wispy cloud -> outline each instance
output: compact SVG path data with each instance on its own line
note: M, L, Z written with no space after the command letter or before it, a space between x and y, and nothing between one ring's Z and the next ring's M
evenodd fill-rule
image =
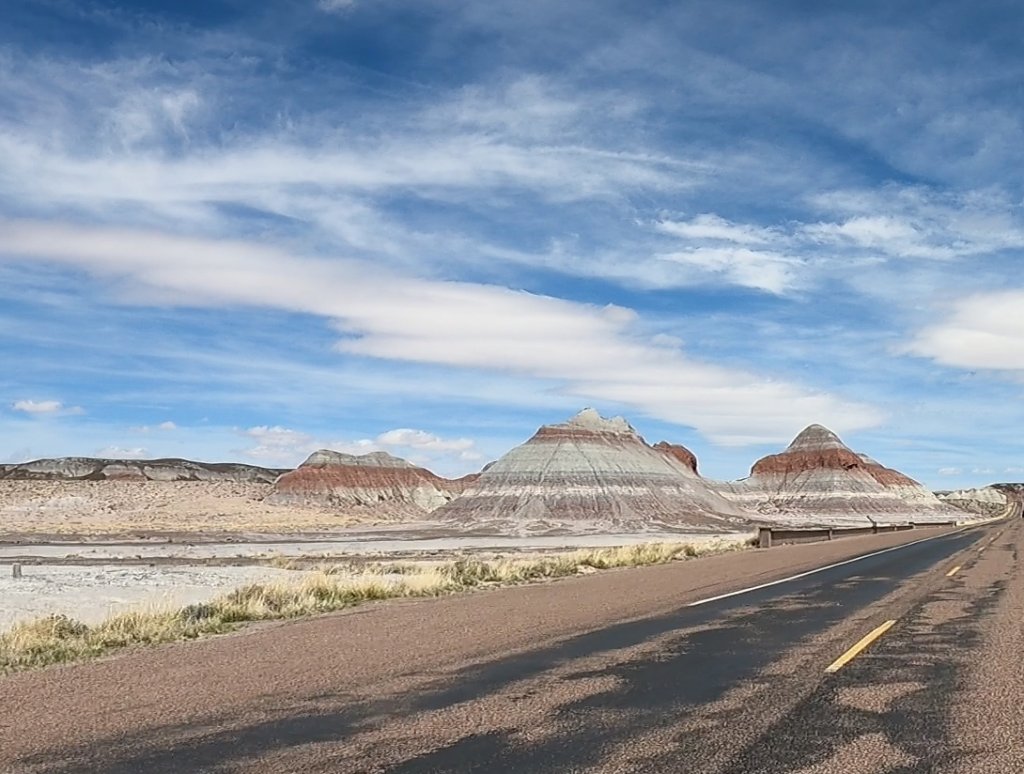
M132 433L147 435L155 431L168 432L178 429L176 424L171 421L166 421L152 427L147 425L137 426L129 428Z
M5 407L22 398L88 406L90 422L61 421L68 412L0 411L9 448L133 447L133 426L159 454L194 445L222 456L238 445L229 427L307 427L314 438L377 438L350 425L370 404L386 407L365 426L399 428L445 406L439 444L480 435L459 422L514 424L600 401L618 410L693 426L723 444L784 440L804 422L823 421L845 432L887 421L894 437L972 440L949 429L944 412L961 416L985 439L1009 450L998 416L1016 416L1014 386L1024 370L1013 280L1024 242L1019 170L1024 164L1024 107L1012 95L1024 69L1012 46L993 45L980 14L945 6L929 26L902 10L768 7L740 0L723 12L711 3L644 5L527 0L495 9L482 3L421 3L411 10L382 0L312 0L237 9L207 25L207 14L67 6L40 36L27 16L0 30L0 251L0 356L19 367L4 372ZM956 466L960 483L1000 462L953 454L947 442L934 456L913 452L919 473ZM194 432L196 417L210 415L230 440ZM1014 379L986 378L981 369L1009 371ZM168 415L183 426L173 433L158 427Z
M656 224L658 231L686 239L751 245L766 244L777 240L780 235L778 232L751 224L735 224L715 214L702 214L688 221L677 221L663 220Z
M356 0L316 0L316 6L322 11L332 13L343 12L356 6Z
M803 234L812 241L834 246L855 248L877 255L899 258L917 258L941 260L990 254L1024 247L1024 208L999 191L976 190L955 194L938 194L921 187L886 186L880 189L838 191L817 196L812 201L817 208L843 216L844 220L809 224L803 228Z
M32 414L48 414L55 413L62 410L63 406L61 402L57 401L46 401L20 400L15 402L12 406L14 410Z
M267 464L294 466L311 453L321 449L326 449L359 456L379 451L385 451L409 458L412 462L428 466L445 457L451 457L462 462L478 461L482 456L475 448L475 441L466 438L448 439L421 430L401 428L384 432L372 439L368 438L351 441L321 439L310 434L278 426L258 426L239 432L257 444L240 452L246 456Z
M701 280L758 289L781 295L798 285L804 261L773 252L752 250L740 247L698 247L690 250L657 255L659 259L679 264L694 270L699 275L686 284L700 284Z
M636 312L614 306L596 307L484 285L399 278L353 261L326 261L297 257L271 247L173 237L150 232L72 228L20 223L0 226L0 252L25 259L54 261L122 282L122 297L135 303L184 303L207 306L254 305L304 312L331 319L342 336L336 350L350 355L482 369L562 382L565 393L630 405L655 417L688 424L723 444L787 438L797 426L816 419L842 430L871 426L882 419L875 409L787 383L762 379L753 374L694 361L680 352L650 345L630 331Z
M95 451L94 456L103 459L144 459L148 457L150 452L145 448L135 447L106 446Z
M52 415L72 415L83 414L84 410L80 407L76 406L72 406L66 407L62 402L54 400L44 400L40 401L24 399L15 401L10 407L15 411L31 415L43 416Z

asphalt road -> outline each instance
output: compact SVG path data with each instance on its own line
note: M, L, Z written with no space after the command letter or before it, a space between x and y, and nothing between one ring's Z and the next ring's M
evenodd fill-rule
M1024 771L1024 587L1017 558L1024 522L1019 518L961 531L923 531L789 547L432 601L382 605L315 620L259 628L244 634L0 679L0 772L83 772L371 772L411 774L434 772L686 772L690 774L1008 774ZM865 635L881 626L890 627L835 673L825 671Z

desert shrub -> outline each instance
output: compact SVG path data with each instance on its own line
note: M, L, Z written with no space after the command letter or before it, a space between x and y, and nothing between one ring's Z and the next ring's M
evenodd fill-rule
M189 604L178 612L178 617L184 624L193 624L200 621L211 619L217 616L218 612L217 608L212 604L208 603Z
M492 564L485 562L467 559L458 559L447 565L443 565L439 570L440 575L455 586L464 588L473 587L481 584L501 580Z

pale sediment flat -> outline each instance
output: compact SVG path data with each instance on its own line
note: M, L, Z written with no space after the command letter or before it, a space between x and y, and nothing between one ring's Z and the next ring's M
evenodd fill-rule
M688 543L741 542L751 537L753 533L692 534L658 533L516 537L494 536L423 538L392 532L392 536L382 540L378 534L368 535L365 539L267 542L244 542L148 543L102 544L77 543L43 544L0 544L0 562L10 562L28 557L49 560L72 558L97 560L182 558L199 559L260 557L269 558L278 556L291 557L330 555L390 555L424 553L452 553L468 551L549 551L622 546L656 542Z
M493 540L481 539L481 546L469 546L463 541L429 541L433 548L426 551L419 541L396 547L395 542L379 541L366 546L348 543L231 544L106 546L0 546L0 632L16 623L55 614L67 615L90 625L110 615L131 610L164 610L202 602L249 583L299 582L308 572L256 564L279 558L306 560L301 566L316 567L324 560L337 572L337 561L394 558L431 566L423 557L450 558L462 556L490 560L511 557L526 559L583 548L600 548L648 543L651 536L615 536L512 540L504 546L492 546ZM238 557L253 560L248 566L219 566L188 564L202 560ZM31 561L22 565L22 577L15 580L9 566L26 557ZM703 534L685 542L696 544L716 541ZM743 537L727 536L723 544L742 542ZM159 560L161 565L147 566L138 560ZM75 564L63 564L72 556Z
M176 609L189 604L203 602L243 585L260 582L299 581L306 573L268 567L191 567L187 566L157 567L108 565L81 567L42 565L26 565L21 578L15 579L6 567L0 577L0 632L19 622L57 614L63 614L88 624L96 623L113 614L133 610L152 610Z

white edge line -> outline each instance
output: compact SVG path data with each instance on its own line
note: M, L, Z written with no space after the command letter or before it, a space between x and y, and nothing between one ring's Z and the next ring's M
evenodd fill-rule
M742 589L688 603L686 607L698 606L767 588L789 582L832 569L905 548L960 532L966 531L969 527L962 527L953 532L932 536L908 543L888 548L800 573L784 578Z

